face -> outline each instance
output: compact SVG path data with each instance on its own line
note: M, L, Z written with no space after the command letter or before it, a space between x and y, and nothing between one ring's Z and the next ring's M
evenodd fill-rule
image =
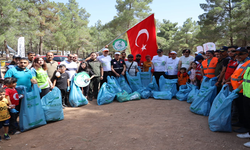
M223 58L227 57L228 55L227 51L223 51L225 52L220 52L220 56Z
M38 62L37 62L41 67L44 63L44 59L43 58L39 58Z
M183 54L185 57L188 57L190 53L189 52L187 49Z
M192 63L192 68L195 69L197 68L197 64L196 63Z
M209 52L206 52L206 56L208 59L212 59L213 58L213 54Z
M31 52L28 56L28 59L31 61L33 61L35 57L35 56L34 52L33 55Z
M58 68L59 72L63 73L64 71L65 73L66 67L62 66L64 67L60 67L59 70Z
M115 54L114 58L117 60L117 58L118 60L120 55L119 54Z
M171 55L172 59L175 59L177 55L178 54L173 53L169 54Z
M90 56L92 60L96 59L97 56L96 53L92 53Z
M48 61L52 61L54 57L53 53L49 53L51 52L47 53L46 57Z
M24 69L28 66L28 60L20 60L19 64L19 68Z
M158 56L162 56L163 54L163 52L157 52Z
M6 86L10 88L15 88L17 83L13 83L8 85Z
M215 52L214 54L216 58L217 57L219 60L220 58L220 53L219 52Z
M126 58L126 53L123 53L121 54L122 58Z
M20 58L15 58L14 60L17 65L18 66L19 66Z
M1 92L3 93L0 93L0 99L1 101L4 97L5 99L5 92Z
M236 52L238 62L239 61L243 61L248 57L248 53L242 52Z
M74 62L78 61L78 56L76 55L74 55L73 60Z
M73 57L74 57L71 53L68 57L68 61L71 62L73 61Z
M136 56L136 60L140 60L141 58L141 56Z
M181 68L180 73L185 73L186 72L183 68L182 70Z
M132 62L133 61L133 57L128 57L128 61Z
M86 68L86 64L84 63L81 64L82 69L85 69Z
M235 48L229 48L227 52L230 57L235 57Z
M148 62L151 61L151 57L146 57L146 59Z
M108 55L109 51L103 51L103 55L106 56Z

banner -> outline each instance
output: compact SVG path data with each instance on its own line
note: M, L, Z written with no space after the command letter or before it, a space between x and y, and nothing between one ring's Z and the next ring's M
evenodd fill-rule
M22 57L25 57L25 44L24 37L20 37L18 40L18 54L16 54Z
M131 53L135 58L136 54L141 54L141 60L145 61L145 56L150 54L151 58L155 55L157 55L157 50L158 48L156 38L156 31L154 18L154 14L153 14L151 15L136 25L127 31L127 35L129 44L131 51Z
M204 47L200 46L195 47L197 48L197 52L203 52L203 48Z
M216 48L216 47L214 43L210 42L203 44L204 50L205 53L207 50L214 50L215 52Z

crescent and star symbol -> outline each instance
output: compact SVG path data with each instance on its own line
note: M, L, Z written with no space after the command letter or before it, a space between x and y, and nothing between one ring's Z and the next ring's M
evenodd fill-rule
M138 39L140 35L145 33L147 36L147 41L146 42L148 41L149 37L149 33L147 29L141 29L138 33L138 34L135 41L135 45L138 47L139 47L137 43L137 39ZM146 44L145 45L143 44L141 49L143 50L141 51L146 50Z

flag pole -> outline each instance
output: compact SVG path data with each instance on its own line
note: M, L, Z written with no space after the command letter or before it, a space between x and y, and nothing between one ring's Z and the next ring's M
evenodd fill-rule
M155 13L153 13L151 14L147 17L141 21L137 23L133 26L125 31L114 39L110 42L106 45L109 45L117 39L124 34L129 30L140 23L141 22L149 17L153 14ZM106 48L104 47L98 52L102 51L103 48Z

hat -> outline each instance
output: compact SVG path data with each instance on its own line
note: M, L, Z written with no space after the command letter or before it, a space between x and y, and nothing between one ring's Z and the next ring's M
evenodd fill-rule
M163 52L163 50L162 49L158 49L157 52L158 53L159 52Z
M146 55L145 58L150 57L152 57L150 55Z
M198 55L195 57L195 61L201 60L202 59L203 60L204 59L202 55Z
M16 58L21 58L21 56L19 55L13 55L13 59Z
M136 57L139 57L137 56L141 57L141 54L137 54Z
M128 58L131 57L133 58L134 57L131 53L130 55L129 53Z
M120 55L120 52L115 52L115 55Z
M221 53L222 52L229 50L228 49L228 47L224 46L223 46L219 49Z
M199 52L196 52L194 53L198 55Z
M109 51L109 49L105 48L103 48L102 51L104 52L105 51Z
M236 50L237 53L237 51L240 52L244 52L248 53L248 50L246 48L242 47L238 47Z
M61 64L57 67L62 68L60 67L65 67L66 69L66 65L65 64Z
M172 54L178 54L174 51L169 52Z

